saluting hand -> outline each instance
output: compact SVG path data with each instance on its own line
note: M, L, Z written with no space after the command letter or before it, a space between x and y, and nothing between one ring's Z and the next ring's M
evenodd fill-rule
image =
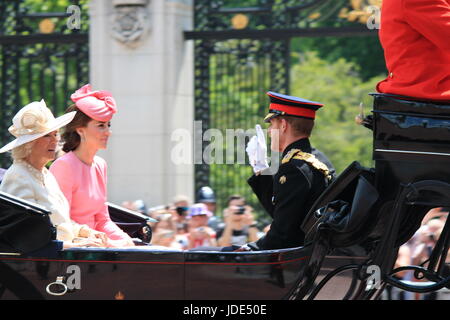
M254 173L259 172L269 167L267 160L267 147L264 133L260 125L256 125L255 127L257 135L252 137L247 145L246 150L249 158L250 164L252 166Z

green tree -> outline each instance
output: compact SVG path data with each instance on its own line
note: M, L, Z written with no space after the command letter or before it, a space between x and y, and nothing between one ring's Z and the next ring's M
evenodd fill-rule
M375 84L384 77L380 76L364 81L359 76L359 66L342 58L330 63L320 58L316 52L311 52L304 54L294 54L294 58L299 62L292 67L291 94L324 103L324 107L317 112L316 126L311 140L314 146L322 150L332 161L339 173L353 161L357 160L365 166L372 166L372 132L364 127L356 125L354 120L359 111L361 101L365 107L365 113L369 113L372 101L368 94L375 91Z
M319 57L331 63L343 58L347 61L353 62L358 69L358 73L362 80L367 81L374 77L386 73L384 53L378 38L375 34L374 36L364 37L361 36L347 37L297 38L293 39L291 45L293 51L298 52L303 52L316 51Z

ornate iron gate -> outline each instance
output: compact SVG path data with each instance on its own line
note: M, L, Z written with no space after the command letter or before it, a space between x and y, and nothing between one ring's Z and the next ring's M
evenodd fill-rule
M245 130L253 128L257 123L262 124L262 120L268 106L266 92L270 90L289 95L290 49L290 40L294 37L307 37L367 35L374 32L362 24L354 23L354 20L364 23L371 19L371 11L357 10L382 1L378 0L362 0L358 2L346 0L262 0L245 1L253 5L244 8L238 6L243 2L237 1L209 0L194 0L194 31L185 33L186 39L195 41L195 121L201 121L201 127L197 125L196 138L211 128L219 129L225 137L226 130L240 128ZM245 181L252 173L250 165L234 164L243 150L236 150L236 139L243 138L238 135L235 140L224 139L224 148L216 150L215 160L225 158L216 154L226 150L227 158L221 163L205 163L204 153L195 154L195 191L205 185L210 185L214 190L219 201L219 208L223 208L228 195L236 193L246 196L252 204L258 207L258 202L249 189ZM208 147L208 138L203 137L203 153ZM233 152L235 161L230 161L230 148L234 148Z
M15 113L24 105L32 101L44 99L51 110L57 115L63 113L69 104L71 92L89 81L89 61L88 32L89 26L86 1L66 1L66 6L62 7L60 3L46 4L36 1L16 0L14 1L1 1L0 6L0 144L3 145L13 139L7 130ZM0 155L0 167L8 167L11 161L7 155ZM47 6L43 11L42 6Z

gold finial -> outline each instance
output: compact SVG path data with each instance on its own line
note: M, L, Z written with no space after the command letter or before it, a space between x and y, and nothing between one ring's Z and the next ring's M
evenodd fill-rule
M39 30L41 33L48 34L53 32L55 28L55 26L54 22L50 19L43 19L39 24Z
M249 18L246 15L242 14L235 14L237 15L233 16L232 20L231 20L233 28L236 29L242 29L246 28L249 22Z

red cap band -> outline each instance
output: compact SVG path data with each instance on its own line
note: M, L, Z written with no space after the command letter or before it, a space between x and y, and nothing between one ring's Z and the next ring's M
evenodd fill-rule
M313 110L305 108L296 107L284 105L281 104L271 103L269 107L271 109L286 112L288 116L289 115L299 116L308 118L315 119L315 110Z

